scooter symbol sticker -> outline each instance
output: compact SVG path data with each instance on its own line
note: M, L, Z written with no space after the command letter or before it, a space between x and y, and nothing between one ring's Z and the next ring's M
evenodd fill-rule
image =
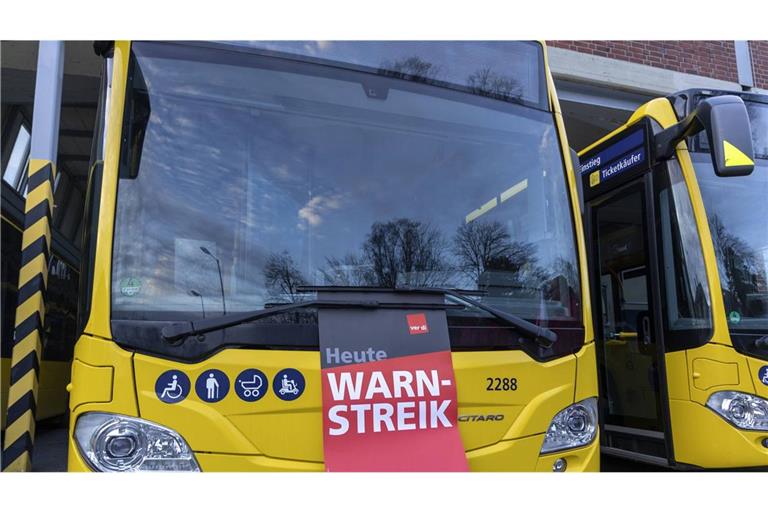
M764 366L759 370L758 375L758 377L761 383L767 386L768 386L768 366Z
M247 402L255 402L264 396L268 389L268 381L266 375L257 369L246 369L239 374L236 380L235 387L235 391L239 398Z
M214 369L206 370L196 379L195 389L197 394L200 399L206 402L213 403L220 401L227 395L230 385L229 380L224 372Z
M279 371L275 377L273 384L273 388L277 396L281 399L287 401L291 401L300 397L305 388L305 381L304 377L298 370L289 368Z
M156 381L155 390L159 399L165 403L172 404L180 402L186 398L190 390L190 380L184 373L176 370L169 370L160 375Z

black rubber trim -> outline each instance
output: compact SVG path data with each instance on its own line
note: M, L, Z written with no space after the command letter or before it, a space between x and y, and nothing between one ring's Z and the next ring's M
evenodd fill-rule
M36 418L36 401L33 393L31 390L26 393L18 400L8 408L8 412L7 416L6 425L10 425L24 415L28 410L32 411L32 417Z
M45 281L42 274L38 273L21 287L18 291L18 304L22 304L38 292L42 292L43 298L45 295Z
M14 339L14 345L20 342L30 334L36 330L42 334L42 322L39 313L37 311L25 320L15 328Z
M51 213L49 204L49 200L45 200L40 203L27 212L25 216L25 229L27 229L43 218L47 218L50 222L51 217Z
M48 248L48 244L45 236L41 236L22 251L21 258L21 267L23 267L42 253L45 257L45 261L49 261L50 254Z
M11 463L15 461L26 452L30 452L30 459L32 454L33 444L32 438L29 432L25 432L21 437L15 441L3 451L2 462L2 469L5 470Z
M13 366L11 370L10 385L14 384L20 380L30 371L34 371L39 377L39 360L36 351L33 350L21 359L17 364Z
M46 182L52 182L53 175L52 168L51 164L49 163L41 169L36 172L29 177L27 186L28 188L28 193L31 192L41 185Z

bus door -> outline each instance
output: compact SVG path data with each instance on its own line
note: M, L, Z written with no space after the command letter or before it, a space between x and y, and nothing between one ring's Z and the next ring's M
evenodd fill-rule
M594 148L581 157L585 205L585 220L591 252L590 260L600 388L601 450L606 453L663 465L672 460L671 442L664 364L664 343L662 330L657 327L656 319L660 318L658 287L652 285L658 272L653 201L653 188L649 154L650 122L644 119Z

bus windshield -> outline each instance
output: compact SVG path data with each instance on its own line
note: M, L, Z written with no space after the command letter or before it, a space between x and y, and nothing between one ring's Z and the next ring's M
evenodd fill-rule
M728 324L732 334L752 332L765 335L768 331L768 222L768 109L768 104L745 102L752 126L754 151L756 158L754 171L749 176L728 178L720 178L715 175L709 154L701 152L692 155L709 223L715 250Z
M221 45L133 43L130 63L114 238L112 280L113 318L127 320L197 318L306 300L313 294L300 291L301 285L401 287L435 286L478 291L478 300L529 319L581 324L579 282L572 215L557 131L545 94L542 47L537 43L427 42L378 45L358 43L357 51L332 51L335 43L269 45L268 49ZM453 314L487 317L480 309Z

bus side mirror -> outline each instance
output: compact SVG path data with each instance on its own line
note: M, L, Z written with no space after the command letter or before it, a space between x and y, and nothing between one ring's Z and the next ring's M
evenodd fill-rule
M657 159L668 159L673 155L677 143L687 137L691 137L704 130L707 135L714 169L716 174L721 177L750 175L754 168L754 155L752 143L751 127L746 108L740 97L727 95L707 98L701 101L693 112L680 122L655 135L655 152Z

